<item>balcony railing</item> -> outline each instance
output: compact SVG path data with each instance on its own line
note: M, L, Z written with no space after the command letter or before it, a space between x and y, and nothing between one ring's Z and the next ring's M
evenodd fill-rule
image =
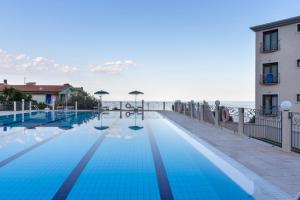
M267 117L276 117L280 115L280 111L279 106L272 106L268 108L261 106L259 112L260 115Z
M280 40L278 40L277 46L272 47L271 45L270 49L267 49L265 48L263 43L260 43L260 53L270 53L275 52L280 50Z
M270 74L261 74L260 77L260 83L264 85L275 85L280 83L280 74L278 73L279 74L273 73L275 74L271 73L268 73Z

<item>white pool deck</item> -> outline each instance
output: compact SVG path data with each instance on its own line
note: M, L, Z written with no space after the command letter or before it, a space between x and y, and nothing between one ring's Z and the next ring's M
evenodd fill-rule
M259 181L264 185L264 180L266 180L265 185L272 185L290 196L295 200L300 191L300 154L294 153L288 153L284 152L279 148L258 140L248 138L247 136L238 135L229 130L218 128L204 122L184 116L180 114L168 111L162 111L161 114L198 138L207 143L230 158L232 159L225 160L234 163L236 161L251 172L254 172L253 175L257 175L263 179ZM248 175L253 176L249 172Z

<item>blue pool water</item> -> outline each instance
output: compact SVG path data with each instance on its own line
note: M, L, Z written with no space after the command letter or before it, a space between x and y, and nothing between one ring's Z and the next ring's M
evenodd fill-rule
M166 123L158 113L146 113L143 121L140 115L120 118L118 112L105 113L101 115L93 112L38 112L29 114L5 116L0 116L0 199L202 199L215 200L222 199L241 200L253 198L189 143L177 134L175 130Z

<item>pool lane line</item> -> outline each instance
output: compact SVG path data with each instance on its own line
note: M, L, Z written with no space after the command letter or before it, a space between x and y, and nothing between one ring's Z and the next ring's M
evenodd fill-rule
M40 146L45 143L50 141L55 138L63 134L64 131L63 131L59 133L51 136L42 141L35 144L15 154L1 161L0 162L0 168L1 168L6 165L20 157L34 149ZM54 121L49 122L52 123L56 121L62 120L63 119L58 119ZM68 118L67 116L65 119ZM69 117L71 117L70 115ZM47 122L46 124L48 124Z
M29 152L34 149L51 140L57 137L62 134L62 132L54 135L53 135L50 137L29 147L9 157L5 159L0 162L0 168L1 168L6 165L18 158Z
M106 137L109 133L110 132L110 128L109 128L100 135L96 141L86 153L78 163L64 182L55 194L52 199L53 200L62 200L67 199L68 196L79 177L93 156ZM118 120L116 120L112 123L111 128L115 125Z
M148 123L147 121L146 123L147 131L152 153L153 160L154 162L157 180L160 194L160 198L163 200L172 200L174 199L172 191L168 178L166 170L160 153L155 137L151 128Z

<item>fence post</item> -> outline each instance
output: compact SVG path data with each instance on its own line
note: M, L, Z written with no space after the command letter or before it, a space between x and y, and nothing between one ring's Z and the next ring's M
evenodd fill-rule
M186 105L187 104L183 103L183 111L184 117L186 114Z
M292 132L291 123L292 114L293 113L289 112L292 106L292 103L289 101L283 101L280 106L283 111L279 114L281 114L281 121L282 141L282 147L283 151L287 152L291 152L291 130Z
M239 117L238 126L238 134L243 135L244 131L244 108L238 108Z
M190 104L190 117L193 118L193 111L194 105L194 101L191 101Z
M200 103L198 101L197 106L197 115L199 121L200 119Z
M291 152L291 123L290 119L291 117L291 113L288 111L283 111L282 114L282 147L283 151L287 152Z
M144 100L142 100L142 120L144 120Z
M219 127L219 117L220 119L219 114L219 108L220 102L221 101L217 100L215 102L215 118L214 116L215 120L215 126L218 127Z
M17 110L16 101L14 101L13 104L14 108L14 112L18 111Z
M120 101L120 120L122 117L122 101Z
M78 103L79 102L75 101L75 111L79 110L78 109Z
M163 102L163 109L165 112L165 102Z
M26 100L22 99L22 112L26 111L25 110L25 101Z
M203 121L204 119L204 104L203 104L201 105L200 106L200 114L199 112L200 117L200 121Z

